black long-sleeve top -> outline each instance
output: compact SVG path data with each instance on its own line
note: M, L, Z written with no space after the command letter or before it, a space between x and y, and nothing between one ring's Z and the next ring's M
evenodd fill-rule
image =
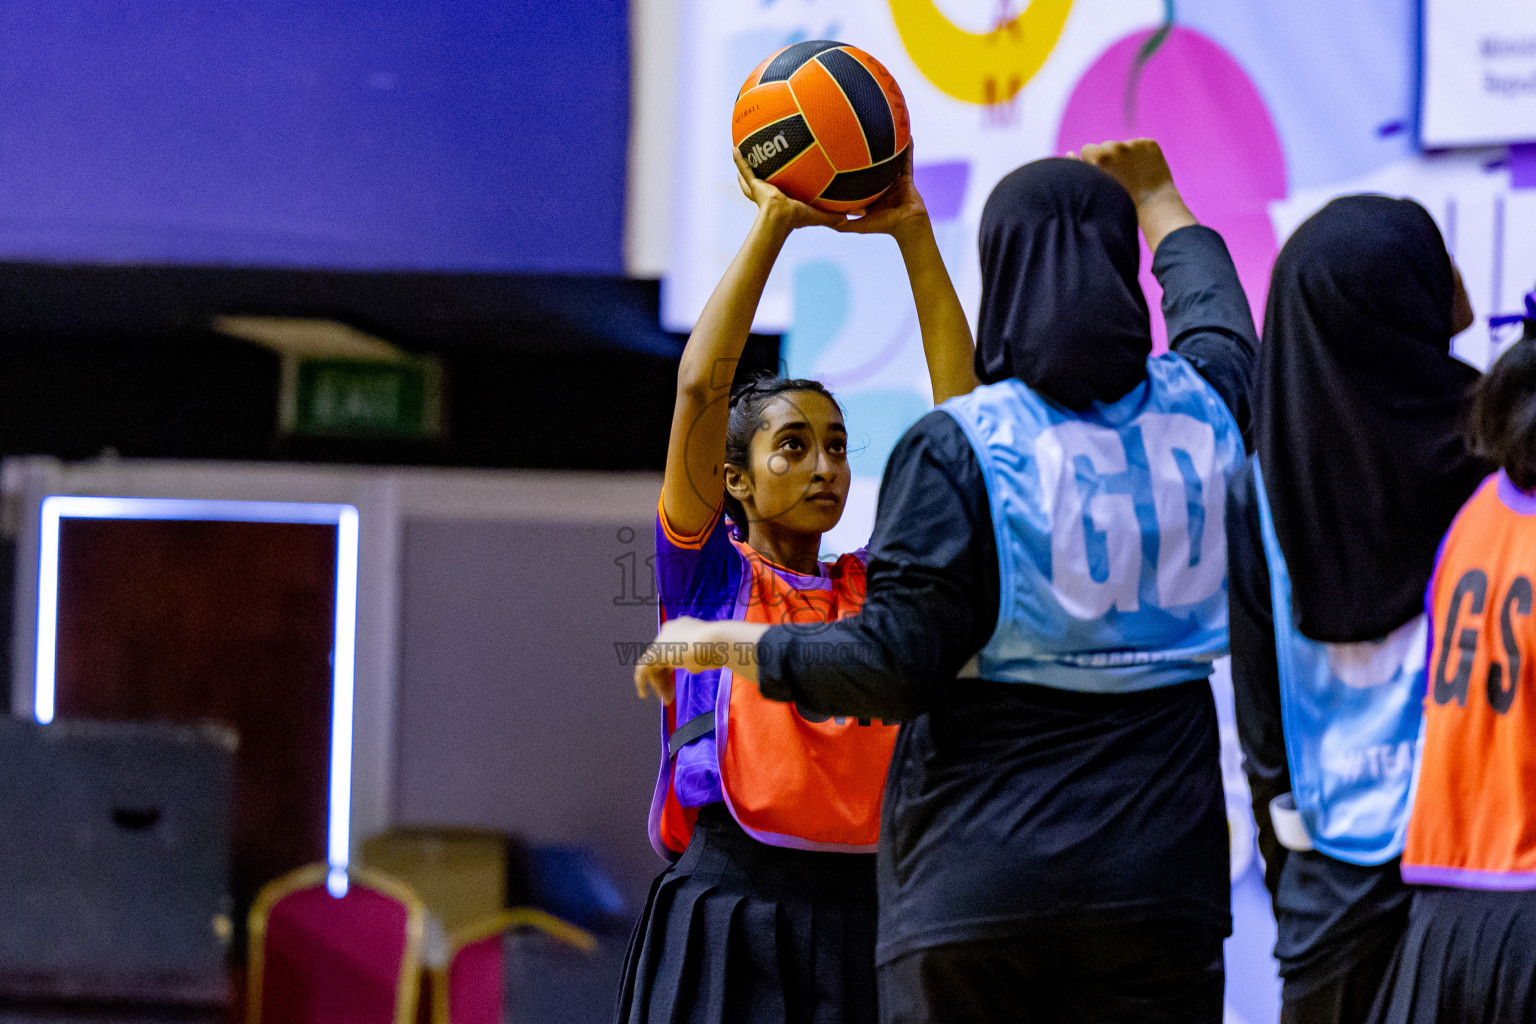
M1219 773L1214 707L1205 680L1129 695L1079 694L1035 686L955 678L995 629L999 603L997 550L987 493L978 461L959 425L943 411L924 416L899 442L888 461L869 550L867 596L861 613L809 636L773 627L758 646L763 695L825 713L904 720L886 793L881 852L881 961L930 944L1015 934L1028 922L1066 915L1078 920L1173 914L1229 929L1226 830ZM1190 362L1221 396L1246 431L1248 385L1257 344L1251 314L1225 245L1211 229L1192 225L1166 236L1154 258L1172 350ZM837 658L818 657L808 643L839 652Z
M1382 934L1400 929L1407 911L1408 891L1402 882L1397 858L1378 866L1356 866L1316 852L1288 852L1277 840L1269 809L1270 800L1291 790L1288 760L1284 744L1270 574L1263 546L1254 467L1251 458L1228 486L1226 515L1231 663L1237 725L1265 869L1265 881L1273 899L1277 923L1276 957L1289 984L1304 989L1312 982L1323 983L1355 965L1354 949L1369 950L1379 946Z

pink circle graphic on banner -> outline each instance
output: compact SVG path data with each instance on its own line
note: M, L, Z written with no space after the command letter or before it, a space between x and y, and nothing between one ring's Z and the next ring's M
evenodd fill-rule
M1220 45L1192 29L1176 26L1141 70L1132 107L1127 109L1127 86L1137 54L1153 32L1144 30L1113 43L1079 80L1066 106L1058 133L1057 152L1063 154L1108 139L1150 137L1160 142L1180 190L1197 218L1222 234L1230 250L1257 322L1261 325L1270 269L1279 249L1267 206L1287 193L1284 153L1268 107L1242 66ZM1142 281L1154 306L1161 294L1150 272L1150 260L1143 245ZM1152 317L1157 351L1167 344L1161 317Z

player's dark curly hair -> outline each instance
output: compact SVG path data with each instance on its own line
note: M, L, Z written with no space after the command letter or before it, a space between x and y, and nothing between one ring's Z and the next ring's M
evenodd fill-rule
M730 408L726 438L725 462L745 472L750 472L752 439L760 427L762 410L775 398L794 392L814 392L828 399L841 411L841 407L831 392L819 381L799 378L785 378L764 372L745 379L733 387L730 397ZM744 537L748 524L744 507L727 491L724 496L725 510Z
M1524 336L1503 354L1475 387L1470 420L1470 445L1476 453L1501 466L1515 485L1525 491L1536 490L1536 320L1526 320Z

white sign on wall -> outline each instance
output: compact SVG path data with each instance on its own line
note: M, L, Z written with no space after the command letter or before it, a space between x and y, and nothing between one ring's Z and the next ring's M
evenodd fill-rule
M1423 0L1422 103L1421 136L1424 146L1434 148L1536 141L1536 3L1531 0Z

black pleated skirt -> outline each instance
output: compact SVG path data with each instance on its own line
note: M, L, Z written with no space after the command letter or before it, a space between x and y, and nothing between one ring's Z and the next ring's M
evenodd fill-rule
M681 859L654 882L627 949L616 1018L622 1024L872 1024L877 1017L874 955L877 917L874 855L807 852L768 846L747 837L720 803L703 808L691 843Z
M1407 933L1386 978L1372 1017L1373 1024L1529 1024L1536 1021L1536 892L1501 892L1420 886L1414 892Z

